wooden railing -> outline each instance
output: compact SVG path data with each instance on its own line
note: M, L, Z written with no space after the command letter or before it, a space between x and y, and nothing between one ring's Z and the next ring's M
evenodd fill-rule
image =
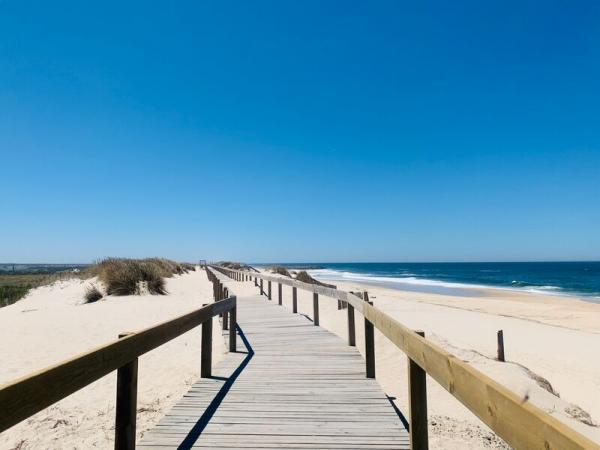
M313 284L309 284L287 278L247 271L234 270L223 267L213 267L236 281L253 281L263 295L265 280L268 285L266 296L271 300L271 283L278 283L278 304L282 304L281 285L292 286L292 310L297 313L297 288L313 292L313 322L318 326L319 308L319 295L336 299L347 304L348 316L348 345L355 345L355 322L354 311L358 311L365 319L365 356L367 377L375 377L375 352L373 328L378 330L407 355L409 366L408 375L411 449L428 449L428 437L426 379L425 374L429 375L470 410L499 436L515 449L565 449L600 449L600 446L540 409L471 366L425 338L421 332L410 329L372 305L365 294L361 295Z
M202 325L201 360L201 376L210 376L212 363L212 320L216 315L229 313L229 343L231 352L236 350L236 296L226 298L220 296L215 303L211 303L189 313L135 333L121 334L119 339L4 385L0 385L0 432L5 430L117 369L117 388L115 438L115 450L131 450L135 449L138 357L160 346L197 326Z

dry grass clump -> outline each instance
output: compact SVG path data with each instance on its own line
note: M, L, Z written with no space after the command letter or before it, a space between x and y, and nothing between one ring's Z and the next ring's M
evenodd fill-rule
M85 303L93 303L99 300L103 297L103 295L99 289L94 285L92 285L86 289L85 296L84 294Z
M303 270L304 271L299 271L296 276L296 280L300 281L305 283L318 285L330 288L336 289L336 286L334 285L323 283L315 279L307 273L307 272Z
M277 274L289 277L291 277L291 275L289 271L285 268L281 266L274 266L269 269L271 272Z
M105 284L107 294L121 296L134 294L147 291L152 294L163 295L167 293L164 278L170 277L174 274L183 274L196 268L190 264L180 263L162 258L133 259L119 258L107 258L96 264L91 270Z

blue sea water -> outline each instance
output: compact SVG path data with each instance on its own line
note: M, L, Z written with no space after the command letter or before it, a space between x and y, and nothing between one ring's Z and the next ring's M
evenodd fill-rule
M471 288L479 286L506 288L583 297L588 300L600 302L600 261L596 262L499 262L477 263L334 263L282 264L291 268L306 268L315 278L326 281L351 281L422 292L430 292L454 295L476 295Z

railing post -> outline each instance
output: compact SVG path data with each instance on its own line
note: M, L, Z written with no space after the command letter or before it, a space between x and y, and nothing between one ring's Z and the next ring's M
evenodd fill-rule
M278 303L281 307L282 303L282 284L280 283L278 283Z
M271 300L272 298L272 284L270 280L268 282L268 299Z
M319 326L319 300L318 293L314 292L313 295L313 321L315 326Z
M118 369L117 374L116 405L115 440L115 450L135 450L136 430L137 389L138 371L138 357ZM133 333L121 333L118 338L125 337Z
M498 361L505 362L504 345L503 334L503 330L499 330L497 333L497 357Z
M233 295L234 305L230 312L230 316L229 339L229 352L236 352L236 339L237 309L237 298Z
M409 358L408 362L409 390L410 429L410 448L413 450L428 450L428 428L427 405L426 378L426 372L419 366ZM419 330L416 333L424 338L424 332Z
M366 378L375 378L375 352L374 331L374 327L372 323L365 317L364 321L365 339L365 351L366 373ZM372 306L372 302L369 301L368 294L365 290L363 293L363 300Z
M212 372L212 325L213 319L212 317L206 321L202 323L201 338L201 377L205 378L211 376ZM203 306L207 306L205 303Z
M260 282L260 295L264 295L263 284L263 280L261 277Z
M347 306L348 328L348 345L352 346L356 346L355 329L355 322L354 307L348 303Z
M298 310L297 305L297 288L295 287L293 287L292 294L292 305L293 313L297 313Z

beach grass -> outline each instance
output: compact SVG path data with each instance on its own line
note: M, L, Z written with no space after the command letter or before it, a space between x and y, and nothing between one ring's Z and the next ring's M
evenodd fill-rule
M285 267L279 266L274 266L269 269L273 273L289 277L291 278L291 274L290 273Z
M8 272L0 274L0 307L11 305L26 296L29 291L34 288L51 283L60 279L66 279L75 275L72 271L63 271L55 273L17 272Z
M140 294L141 284L150 294L166 295L165 279L176 274L183 274L196 269L193 265L186 263L180 263L163 258L130 259L124 258L107 258L89 267L89 273L98 277L105 285L107 294L118 296Z

